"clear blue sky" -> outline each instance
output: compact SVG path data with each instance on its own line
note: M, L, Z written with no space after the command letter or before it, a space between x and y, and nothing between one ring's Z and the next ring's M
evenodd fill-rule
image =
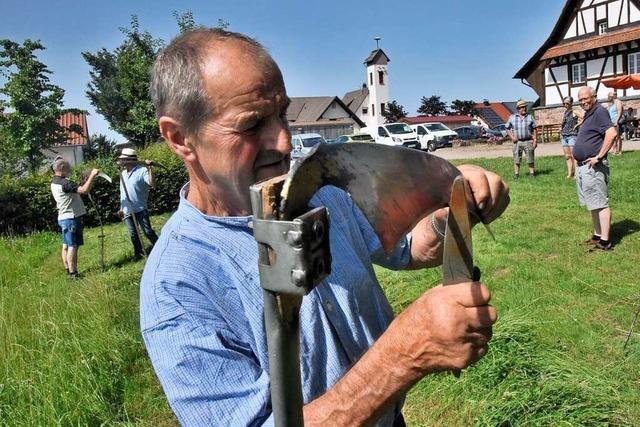
M90 133L105 133L119 140L124 140L109 130L106 121L93 110L85 94L90 70L81 55L82 50L94 52L103 47L113 50L124 39L118 27L128 26L132 14L138 15L141 29L150 31L154 36L169 40L178 32L172 11L192 11L198 24L214 26L219 17L229 22L231 30L245 33L257 39L267 47L282 69L289 96L342 96L346 92L358 88L365 80L364 60L375 46L374 36L382 37L381 46L391 59L389 66L390 98L401 103L410 114L415 114L421 96L439 95L446 102L456 99L508 101L520 98L536 100L535 92L512 77L548 36L556 22L565 0L539 0L535 2L449 0L445 1L360 1L230 0L190 2L162 0L150 1L123 0L95 1L30 1L2 0L0 16L0 37L22 42L25 38L38 39L48 48L38 56L53 72L52 81L66 90L64 105L90 111L89 123Z

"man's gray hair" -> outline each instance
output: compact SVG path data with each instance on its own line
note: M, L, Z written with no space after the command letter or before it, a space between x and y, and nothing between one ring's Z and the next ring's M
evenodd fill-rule
M60 172L64 170L70 170L71 167L69 162L63 158L56 158L56 159L53 164L53 170L56 172Z
M213 115L215 107L215 98L210 100L203 80L203 65L213 43L218 41L235 40L246 43L257 63L278 67L266 50L259 42L245 35L216 28L198 28L186 32L172 40L170 44L161 51L155 62L152 72L150 94L156 110L156 117L169 116L178 121L188 134L197 135L201 124Z

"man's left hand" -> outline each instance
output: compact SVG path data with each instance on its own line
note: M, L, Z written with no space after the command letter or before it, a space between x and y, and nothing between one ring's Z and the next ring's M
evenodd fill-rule
M533 141L532 144L532 146L534 150L536 149L538 145L536 141Z
M509 204L509 187L499 175L474 165L463 165L458 168L465 179L467 186L467 193L471 224L474 225L480 222L491 223L503 213ZM419 221L412 231L411 256L410 269L432 267L442 264L442 238L435 231L430 216ZM448 208L443 208L433 213L434 219L440 231L445 231Z

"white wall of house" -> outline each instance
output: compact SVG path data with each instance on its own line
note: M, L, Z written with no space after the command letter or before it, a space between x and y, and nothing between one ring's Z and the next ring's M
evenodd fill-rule
M618 26L640 21L640 10L635 6L631 0L586 0L581 3L580 9L570 25L563 38L568 39L598 32L597 26L601 22L606 22L607 26L607 31L612 31Z
M336 119L346 118L350 117L347 111L334 100L329 106L326 111L322 114L321 119L329 120Z

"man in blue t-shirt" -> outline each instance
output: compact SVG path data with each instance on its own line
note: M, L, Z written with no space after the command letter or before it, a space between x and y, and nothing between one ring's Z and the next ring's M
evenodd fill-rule
M120 199L121 205L120 214L124 219L128 229L134 249L134 259L137 260L141 258L144 253L141 239L135 226L134 217L139 227L152 244L155 244L158 238L156 233L152 228L147 207L149 190L154 184L154 182L151 164L145 163L143 167L138 161L136 150L129 148L125 148L121 152L117 160L118 165L125 169L121 172L120 181Z
M613 145L618 133L611 120L609 114L597 101L595 93L592 88L585 86L580 89L578 93L580 106L585 110L583 122L577 135L573 154L577 163L576 176L577 191L580 204L585 206L590 211L593 225L593 235L584 242L593 245L592 250L601 251L608 251L612 249L612 245L610 241L611 213L608 194L609 170L607 154Z

